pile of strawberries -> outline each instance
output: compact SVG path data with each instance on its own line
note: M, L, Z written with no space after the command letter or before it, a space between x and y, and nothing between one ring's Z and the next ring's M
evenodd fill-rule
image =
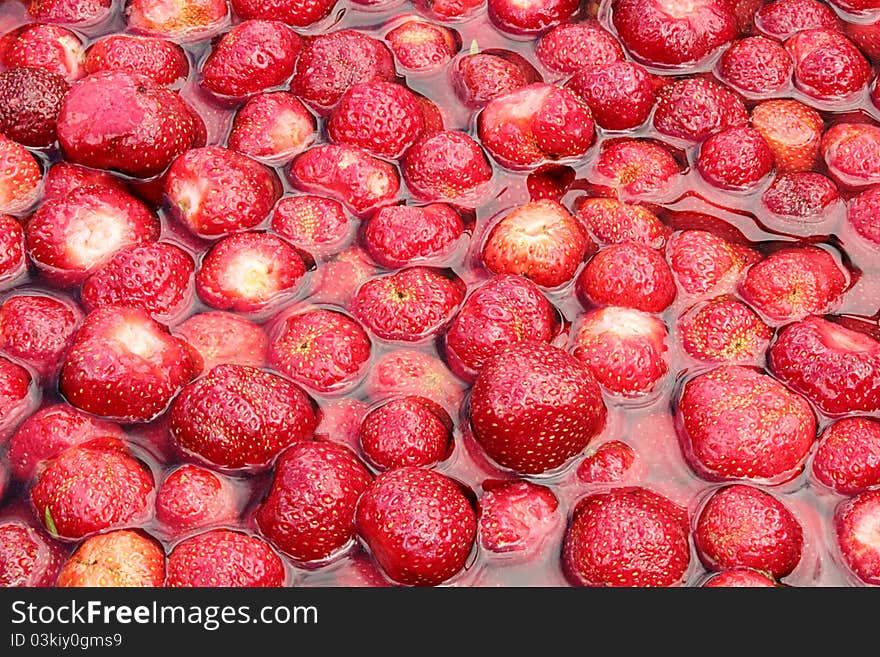
M129 0L9 0L0 14L0 586L136 586L805 586L880 585L880 1L864 0Z

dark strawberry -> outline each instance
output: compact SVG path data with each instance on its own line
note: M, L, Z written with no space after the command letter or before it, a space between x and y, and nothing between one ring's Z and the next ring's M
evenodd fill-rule
M26 146L39 147L50 146L56 139L56 126L58 114L64 97L70 86L63 77L57 74L40 68L16 67L0 72L0 130L5 136Z
M363 232L364 244L373 259L381 266L391 269L415 264L442 265L450 254L461 241L465 228L460 216L453 208L445 204L435 203L422 206L399 205L383 207L375 212L364 225Z
M200 355L204 364L203 372L209 372L217 365L225 363L261 367L265 364L268 347L268 339L261 327L238 315L224 312L211 311L194 314L173 329L173 334L189 343Z
M0 520L0 587L54 587L59 570L66 559L66 551L64 547L42 531L20 520L14 519Z
M780 40L784 40L798 32L810 29L837 29L840 25L840 20L832 9L826 4L818 0L775 0L762 6L755 15L754 25L766 35Z
M28 13L34 20L39 22L72 24L84 26L89 26L105 20L110 14L112 6L112 0L26 0Z
M175 469L167 475L160 485L156 497L156 518L170 535L176 536L217 524L237 522L239 514L238 494L232 481L224 476L193 464L185 464Z
M375 361L368 372L365 382L365 390L372 401L381 401L395 396L411 394L422 396L435 401L452 414L457 414L464 394L464 385L454 376L440 359L426 352L412 349L397 349L386 352Z
M316 136L316 127L315 118L293 94L281 91L256 94L249 98L235 116L227 144L228 148L270 165L287 163L295 156L311 145Z
M676 410L676 422L683 454L691 468L702 478L711 481L743 479L768 485L784 483L800 473L816 437L816 419L808 401L792 392L772 377L754 368L735 365L724 365L690 379L685 385Z
M121 70L129 73L146 75L160 85L171 85L188 77L190 68L186 53L181 46L174 42L159 38L134 36L125 34L112 34L92 43L86 52L84 65L87 75L107 70Z
M686 295L705 298L734 291L747 265L760 258L755 253L731 243L713 233L701 230L685 230L674 235L668 242L667 253L671 269L680 288Z
M20 144L0 134L0 214L20 214L27 210L38 199L42 174L39 164L33 155Z
M582 69L591 70L598 70L611 63L624 60L624 52L616 38L595 20L587 20L582 22L566 22L554 27L542 35L535 46L536 56L543 66L557 73L570 74Z
M811 463L811 474L815 479L836 492L845 495L855 495L880 483L880 421L869 417L845 417L828 426L819 437L819 443Z
M149 535L136 530L120 529L89 537L81 543L61 568L56 583L57 587L162 587L165 577L165 553L161 544Z
M581 97L590 108L593 118L598 126L606 130L626 130L638 127L648 119L654 106L655 98L654 84L649 73L641 65L627 61L611 62L600 69L580 68L565 85Z
M525 3L514 0L488 0L487 5L489 19L496 28L503 32L515 35L535 35L566 22L579 10L579 0L535 0L531 2Z
M384 572L393 580L402 584L418 586L432 586L446 581L462 570L474 544L477 520L472 503L462 484L438 472L414 467L404 467L390 470L378 476L362 495L356 509L356 530Z
M0 306L0 350L29 366L41 377L49 378L55 374L73 340L74 335L83 317L82 313L72 301L36 294L16 294L7 298Z
M675 189L681 174L679 165L667 149L655 143L634 139L609 140L604 143L595 165L593 174L597 183L610 187L619 199L624 201L645 200L668 195Z
M125 184L121 179L106 171L89 168L59 160L50 166L43 179L43 202L63 197L78 188L93 185L111 187L123 192L128 192Z
M752 126L763 138L773 153L776 169L783 171L807 171L814 168L818 160L824 123L819 113L812 108L795 100L783 99L763 101L753 108L751 119Z
M27 265L25 250L25 240L24 231L20 223L12 216L0 214L0 290L12 286L26 273Z
M417 17L408 17L385 34L385 38L394 54L398 67L409 73L426 74L439 70L455 55L460 46L460 37L457 32L445 26L429 22Z
M821 152L831 177L843 186L851 188L862 188L880 183L880 126L869 123L838 123L827 130L822 138Z
M559 501L550 488L523 480L487 480L482 483L483 494L479 500L478 540L482 548L496 554L515 555L527 558L537 556L554 536L563 523L563 515L559 506Z
M359 429L359 443L368 461L377 469L384 470L407 466L432 466L446 458L452 449L452 419L442 407L429 399L414 395L394 399L370 410L363 419Z
M875 412L880 410L880 343L868 335L816 316L812 316L784 327L769 352L768 363L770 371L783 382L809 399L827 415L840 415L857 412Z
M331 441L345 445L357 453L360 449L359 436L360 426L363 419L370 410L370 406L367 402L348 396L325 400L322 402L320 422L315 432L315 438L319 441Z
M773 336L773 331L745 304L730 295L722 295L704 303L693 306L682 313L677 320L679 338L684 351L692 357L702 362L763 366L767 349Z
M179 0L129 0L126 5L125 16L128 27L134 33L143 34L172 39L179 42L193 42L209 38L229 23L230 13L226 0L187 0L183 3Z
M682 584L690 562L689 529L686 510L662 495L643 487L625 487L587 496L577 503L564 539L563 552L563 565L570 580L579 586L662 587Z
M876 248L880 248L880 223L876 219L880 214L880 188L870 188L849 200L847 211L847 221L857 233Z
M614 483L620 481L626 477L633 467L637 457L635 452L628 444L614 440L606 442L587 454L578 467L576 472L578 480L588 483Z
M796 87L812 98L822 101L832 101L849 99L866 87L872 78L873 72L870 64L854 43L841 32L835 29L811 29L798 32L785 42L785 46L795 63L794 78Z
M504 49L488 49L482 52L472 52L461 54L450 68L451 81L454 92L464 106L473 110L482 108L492 99L533 83L541 81L541 77L537 70L523 57L512 51Z
M661 222L651 210L643 206L623 203L615 198L586 198L577 208L576 216L598 242L604 245L632 241L639 242L656 249L663 249L671 235L670 229Z
M61 76L69 83L86 75L83 67L84 49L82 40L73 32L62 26L38 23L28 23L5 35L0 40L0 61L6 68L31 67L43 69Z
M337 0L231 0L232 7L237 15L244 19L268 19L279 20L294 27L306 27L328 16L337 3Z
M774 165L774 154L761 134L753 128L741 127L728 129L710 136L701 145L697 162L697 168L703 178L714 187L729 190L747 190L755 187L770 173Z
M185 387L175 399L169 411L170 429L176 445L185 453L217 469L255 471L267 469L278 454L291 444L312 439L317 420L311 401L299 386L279 376L263 370L243 365L223 364L217 366L204 376Z
M834 528L837 546L848 569L863 583L876 586L880 583L880 545L877 538L880 527L880 490L869 490L842 502L836 507L834 515Z
M720 80L746 96L758 98L783 93L790 87L794 64L790 55L782 45L771 39L761 36L751 36L734 42L721 56L717 64L717 71Z
M784 504L772 495L754 486L735 484L716 489L704 504L698 515L694 531L694 543L701 561L711 570L724 570L732 568L748 568L765 573L777 579L784 577L793 571L801 559L804 546L804 533L800 522Z
M0 444L5 443L15 430L21 421L28 417L40 399L32 393L32 377L27 369L0 355Z
M740 98L725 87L707 78L689 77L675 80L658 89L656 108L653 118L653 125L656 130L665 135L693 142L701 141L713 133L731 128L746 126L748 122L748 111Z
M444 131L423 136L410 147L402 161L402 173L410 193L416 198L423 201L446 201L474 208L486 192L493 175L493 171L480 145L464 132L452 131Z
M225 529L215 529L191 536L176 544L168 555L166 571L165 587L283 587L287 579L284 563L278 555L265 541L242 532Z
M731 587L736 588L774 587L778 586L775 580L760 572L746 568L736 568L712 574L700 586L709 588L720 587L727 588Z
M822 174L811 171L798 171L778 174L761 197L761 205L768 211L785 222L787 226L803 234L815 233L821 224L831 225L843 213L843 204L837 187L833 181Z
M312 253L324 255L337 253L341 245L349 235L350 231L349 219L341 203L335 200L315 195L299 195L280 199L272 210L271 227L274 232L288 240L295 246Z

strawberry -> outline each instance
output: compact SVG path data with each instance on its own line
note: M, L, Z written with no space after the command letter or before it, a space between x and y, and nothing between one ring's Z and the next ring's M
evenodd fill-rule
M70 83L84 76L85 72L83 67L84 49L82 40L72 31L57 25L34 23L28 23L4 35L0 40L0 61L6 68L25 67L39 68L59 75Z
M331 304L347 308L357 288L377 272L377 268L366 252L361 247L351 247L339 253L330 260L323 263L313 274L313 285L311 289L310 301L314 303Z
M160 543L149 535L136 530L121 529L90 537L82 542L61 568L56 583L57 587L162 587L165 577L165 552Z
M488 0L487 4L488 16L492 24L500 31L514 35L536 35L561 24L572 18L579 8L579 2L575 0L537 0L527 3L518 2L514 0Z
M442 21L451 21L468 18L472 16L483 8L483 0L414 0L415 6L421 11Z
M805 171L813 169L819 157L820 144L824 125L821 116L814 109L795 100L786 99L763 101L753 108L751 118L752 126L763 138L773 153L776 169L783 171Z
M811 29L798 32L785 42L785 46L795 63L794 78L796 87L811 98L821 101L829 101L849 99L866 87L872 78L873 72L870 64L854 43L841 32L835 29Z
M380 80L374 80L353 85L347 89L331 112L327 124L328 135L333 141L362 148L373 155L387 159L399 159L404 152L422 133L424 124L419 104L414 94L402 85Z
M330 442L305 442L294 445L283 452L276 462L272 483L267 495L258 508L255 515L256 524L264 537L279 550L300 563L323 562L331 559L351 544L355 531L354 519L356 506L361 495L369 486L373 478L369 471L353 452L345 446Z
M364 245L375 262L389 270L415 264L430 265L442 265L457 246L461 245L465 227L459 214L450 206L438 202L422 206L403 205L383 207L376 211L363 226Z
M681 173L678 163L667 149L652 142L634 139L609 140L604 143L594 167L594 174L598 183L610 187L620 200L645 200L670 194L674 190Z
M838 123L828 129L822 137L821 152L831 177L843 187L860 189L880 183L880 126L868 123Z
M863 583L876 586L880 583L880 548L877 541L878 527L880 527L880 490L870 490L843 501L836 508L834 514L834 528L837 546L847 568Z
M606 130L628 130L638 127L648 119L654 106L655 98L654 86L650 75L646 69L640 65L629 61L610 62L600 69L580 68L569 80L566 85L582 98L590 108L593 118L598 126Z
M429 22L417 17L408 17L386 33L384 37L393 53L398 66L407 73L426 74L439 70L456 54L460 46L460 37L456 31L442 25Z
M19 427L9 442L8 459L11 472L19 481L28 482L39 474L49 461L69 448L98 440L125 440L125 434L117 424L103 420L81 411L65 403L56 403L44 407L29 416Z
M227 144L229 149L236 151L269 165L284 164L311 145L316 138L316 127L315 118L297 98L289 93L281 91L256 94L249 98L235 116Z
M822 432L811 466L811 474L813 478L834 491L843 495L855 495L880 483L880 421L867 417L845 417L831 424Z
M0 461L0 502L2 502L4 498L9 487L10 481L10 477L8 471L8 466L2 461Z
M761 134L753 128L741 127L728 129L714 134L705 140L700 147L697 163L697 168L703 179L716 188L740 191L754 188L770 173L774 165L774 154Z
M481 52L462 53L450 68L451 81L454 92L464 106L473 110L482 108L491 100L533 83L541 82L541 75L525 58L512 51L504 49L488 49Z
M110 15L113 0L26 0L28 14L37 22L73 24L86 26L98 23L104 20Z
M536 201L543 200L553 200L559 202L575 181L576 173L572 167L566 165L546 164L539 167L528 175L526 182L530 200Z
M765 587L774 587L778 586L775 580L760 572L745 568L736 568L712 574L700 586L709 588L720 587L748 588Z
M350 221L341 203L335 200L316 195L305 195L281 198L274 206L271 217L271 226L272 230L298 248L322 255L334 254L350 234Z
M256 226L263 222L280 196L280 181L275 173L247 156L219 146L190 149L175 159L164 178L164 192L174 215L192 234L208 239L214 239Z
M849 200L847 211L847 221L858 234L876 248L880 248L880 223L876 219L880 214L880 188L870 188Z
M20 144L0 134L0 214L20 214L27 210L38 198L42 173L38 162L33 155Z
M76 305L70 301L39 294L15 294L6 298L0 306L0 350L29 366L41 377L48 379L57 372L58 366L63 360L83 317L82 313Z
M675 80L665 85L657 91L656 109L652 120L654 128L662 134L691 142L698 142L717 132L731 128L745 126L748 122L748 112L743 102L736 94L708 78L689 77Z
M0 72L0 130L5 136L26 146L37 147L51 146L55 141L57 117L64 97L69 89L69 83L60 75L40 68L16 67Z
M680 288L687 296L707 298L734 291L736 285L748 264L758 258L757 254L741 248L712 233L701 230L683 230L672 237L668 242L667 253L671 269Z
M735 484L716 489L703 505L698 514L694 531L694 543L701 561L711 570L724 570L732 568L749 568L769 575L778 580L790 574L801 560L804 544L803 528L797 519L785 505L771 494L753 486Z
M83 284L81 291L81 301L86 312L105 306L120 305L142 309L161 321L179 316L187 307L191 299L195 265L192 256L178 246L168 242L150 242L121 249L105 264L95 271Z
M196 290L200 299L212 308L242 312L257 312L276 306L296 293L306 272L306 264L299 252L282 239L266 233L242 232L224 237L209 250L203 259L195 278Z
M587 483L615 483L626 477L633 467L637 457L635 451L628 445L620 441L613 440L604 443L591 452L582 460L577 469L576 473L578 480Z
M0 355L0 444L4 443L12 434L20 422L26 418L34 409L39 399L31 390L32 382L32 376L27 369Z
M655 249L663 249L671 235L670 229L663 224L651 210L644 206L624 203L615 198L585 198L577 208L576 216L598 242L604 245L613 244L629 241L636 241Z
M284 587L287 578L283 561L269 545L258 537L227 529L213 529L187 538L176 544L168 555L166 571L165 587Z
M0 214L0 290L12 286L26 273L27 265L25 250L25 242L24 231L20 223L12 216Z
M699 303L684 311L677 320L679 338L684 351L693 358L702 362L762 366L774 332L745 304L730 295L723 295L703 303Z
M0 587L50 587L55 585L57 575L66 557L66 551L63 546L41 530L17 519L5 519L0 522Z
M552 28L543 34L536 43L535 50L536 57L544 67L560 74L570 74L582 69L589 70L598 70L611 63L624 60L624 52L616 38L595 20L588 20L580 22L564 22Z
M212 525L226 523L235 523L238 519L238 494L233 481L224 476L193 464L185 464L168 473L160 485L156 497L156 518L170 535L176 536Z
M453 375L442 361L434 355L421 351L409 349L395 349L382 354L368 371L365 381L365 390L371 400L380 401L399 395L415 394L431 399L442 406L450 413L457 414L464 394L464 385Z
M690 467L702 478L709 481L744 479L767 485L776 485L788 481L800 473L816 437L816 419L807 401L789 390L772 377L754 368L736 365L723 365L692 378L685 384L676 409L676 422L683 454Z
M499 465L524 474L538 474L560 467L583 450L594 436L604 429L606 410L597 381L588 367L558 347L536 342L522 342L501 351L488 360L477 376L471 391L469 420L474 436L488 455Z
M93 185L115 188L119 191L128 193L127 186L121 179L106 171L92 169L60 160L52 164L47 171L43 180L43 202L61 198L78 188Z
M763 36L751 36L736 41L721 55L717 65L718 76L720 80L749 98L758 98L783 93L789 89L794 66L791 56L781 44Z
M853 330L819 317L808 317L782 328L769 352L768 367L774 375L789 386L809 399L825 414L837 416L857 412L875 412L880 410L880 343L867 334Z
M149 518L154 494L153 476L147 468L127 452L121 440L111 439L100 443L93 442L73 447L61 453L47 464L31 490L30 495L36 515L50 534L64 539L75 540L110 529L140 524Z
M876 0L830 0L831 4L836 6L842 10L849 13L858 15L875 10L880 9L880 3Z
M572 279L581 263L593 247L580 224L563 205L553 200L529 201L515 209L494 224L482 248L482 260L487 269L496 274L517 274L525 276L541 287L558 288Z
M268 363L271 367L309 389L319 393L337 393L350 390L360 382L370 359L372 347L371 340L360 323L343 313L327 309L317 308L300 312L286 313L275 319L269 333Z
M579 586L664 587L683 583L690 562L689 531L686 510L662 495L644 487L623 487L587 496L580 500L575 507L564 541L562 558L565 571L571 581Z
M637 309L646 312L659 313L666 309L676 297L676 290L672 272L661 254L655 250L638 242L627 241L604 247L588 262L577 278L575 284L577 293L585 306L611 305Z
M82 410L119 422L147 422L163 412L178 390L195 376L201 366L199 355L187 343L170 335L165 327L151 319L147 313L138 309L115 306L98 309L87 315L76 334L62 367L59 382L60 391L70 403Z
M594 124L589 105L570 89L542 83L535 83L495 97L487 103L477 119L478 134L483 145L496 161L504 167L515 169L536 166L548 160L563 160L582 157L594 141Z
M351 397L341 397L332 399L324 400L322 404L320 422L315 432L316 440L325 442L330 441L342 444L356 452L360 451L359 435L360 427L363 419L370 410L370 405L364 401Z
M613 7L612 22L623 45L636 60L655 66L672 68L698 63L706 59L723 46L731 42L737 36L736 19L728 3L723 0L698 0L694 2L679 0L618 0Z
M817 225L834 220L839 215L843 205L838 189L834 182L824 175L811 171L798 171L789 173L782 173L777 175L761 197L761 206L777 217L782 218L790 228L802 228L802 232L813 233Z
M268 339L261 327L242 317L231 313L211 311L194 314L173 328L173 334L189 343L200 355L204 364L203 372L208 372L218 365L224 363L246 365L259 368L265 364L268 347Z
M89 46L85 54L84 68L87 74L110 70L121 70L129 73L146 75L161 85L172 85L186 78L190 70L189 62L183 48L176 43L160 38L135 36L123 34L112 34L96 41Z
M880 18L872 22L864 23L848 22L844 23L844 32L848 38L859 47L866 56L876 64L880 59L880 22Z
M826 29L831 30L839 28L841 22L833 10L826 4L817 0L775 0L762 6L755 15L755 24L759 31L768 36L783 41L798 32L810 29Z
M409 148L402 161L402 173L409 191L416 199L424 201L446 201L474 208L486 191L494 173L480 145L464 132L454 131L442 131L429 135L424 135Z
M429 399L414 395L409 395L391 400L369 411L363 419L358 432L361 447L369 463L379 470L384 470L408 466L430 467L445 459L452 451L452 419L442 407Z
M176 156L199 144L204 135L204 124L201 118L179 95L145 76L124 71L102 71L88 76L72 85L62 104L57 123L58 140L64 156L69 162L101 169L109 169L140 178L148 178L162 173Z
M400 185L398 170L389 163L374 157L362 149L347 145L325 144L310 148L295 159L290 167L290 180L297 189L341 201L350 211L358 215L364 215L379 207L395 203Z
M267 371L243 365L221 364L183 389L173 402L169 411L170 429L176 445L183 453L220 470L258 471L267 469L278 454L289 445L312 439L317 419L309 397L296 384Z
M350 304L350 310L371 332L381 339L391 341L418 342L435 335L443 330L464 298L465 286L459 278L442 270L424 267L409 267L388 275L373 278L360 286Z
M387 471L378 476L362 495L357 506L355 518L357 532L387 576L401 584L417 586L433 586L444 582L463 569L475 540L477 520L471 499L471 491L455 480L435 471L412 467L402 467Z
M315 23L328 16L337 4L337 0L231 0L232 8L238 16L244 19L273 19L282 21L293 27L306 27Z
M598 382L606 392L626 398L636 398L646 395L656 389L668 371L669 366L667 329L663 321L649 314L633 309L612 306L608 306L587 312L579 321L579 325L574 337L573 355L588 366Z
M137 34L144 34L157 37L172 39L178 42L193 42L210 38L230 22L229 8L225 0L187 0L183 3L179 0L130 0L127 4L124 12L129 30Z
M207 89L220 96L243 97L276 87L291 77L296 59L302 48L302 40L294 31L278 20L245 20L234 26L213 45L210 53L201 68L201 82Z
M483 494L479 500L478 540L482 548L496 554L514 554L520 557L533 557L540 553L563 523L559 501L550 488L523 480L487 480L482 483Z

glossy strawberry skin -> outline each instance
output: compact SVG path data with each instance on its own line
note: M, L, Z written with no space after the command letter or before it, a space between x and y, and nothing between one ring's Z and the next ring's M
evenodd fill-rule
M700 141L718 131L748 125L748 113L744 104L738 96L723 86L706 78L683 78L664 85L657 93L656 110L652 121L655 129L663 134L676 138L694 142Z
M480 52L461 54L450 67L451 84L458 99L465 107L474 110L482 108L491 100L533 83L541 81L540 73L524 58L513 51L502 49L487 49Z
M55 585L57 576L66 558L66 549L42 530L17 519L8 519L0 523L0 586L5 588L14 587L50 587Z
M494 554L513 555L528 558L537 556L560 524L561 516L558 498L549 488L523 480L487 480L482 483L483 493L479 501L479 517L478 534L480 546Z
M61 587L161 587L165 579L165 552L160 543L145 533L132 530L121 529L90 537L84 540L63 565L57 579L56 586Z
M120 70L135 74L146 75L161 85L172 85L188 76L190 68L185 51L177 44L172 41L153 37L140 37L122 34L114 34L100 39L89 46L85 56L85 70L89 74L107 70Z
M0 355L0 444L5 443L18 425L22 421L31 413L39 398L32 393L33 377L27 369L16 363Z
M880 483L880 422L871 417L844 417L827 427L819 437L819 443L811 463L811 474L815 479L836 492L845 495L855 495Z
M746 568L733 568L735 569L725 570L714 574L704 581L701 586L709 588L722 587L730 588L731 587L748 588L765 587L774 587L778 586L775 580L762 573Z
M381 401L400 395L414 394L428 398L438 403L451 414L457 414L464 394L464 386L448 369L439 358L423 351L404 348L400 348L386 352L377 358L374 365L368 372L364 387L365 391L372 401Z
M6 136L26 146L43 147L51 145L56 139L56 123L61 104L69 88L69 84L62 76L39 68L27 67L17 67L8 69L0 74L0 131Z
M689 229L676 234L669 240L666 251L672 272L680 288L687 296L702 297L709 297L734 291L748 264L760 258L756 253L729 242L716 234L706 231Z
M621 200L631 202L635 200L648 200L665 197L676 187L681 172L678 163L667 148L650 141L624 138L617 140L606 140L594 165L594 172L598 182L602 187L607 188Z
M841 502L834 512L834 528L837 546L849 570L862 582L869 585L880 585L880 552L874 539L880 519L880 491L869 490Z
M776 168L781 171L805 171L813 169L819 157L820 144L824 125L821 115L810 107L794 100L783 99L781 100L769 100L758 104L752 111L751 124L763 137L773 153Z
M633 240L655 249L663 249L672 232L663 224L651 210L644 206L623 203L613 198L594 197L585 199L577 208L576 216L599 243L605 245Z
M748 365L763 365L767 349L773 336L773 331L747 305L728 295L723 295L688 309L679 316L678 323L679 338L684 349L691 357L703 362Z
M168 555L165 586L171 587L283 587L287 578L283 561L267 543L257 537L240 532L226 529L214 529L191 536L176 544Z
M4 289L12 285L26 271L26 261L24 231L21 225L14 217L7 215L0 215L0 288Z
M460 37L456 31L442 25L419 19L413 18L401 22L386 33L385 38L394 54L398 66L405 71L417 73L430 73L443 67L456 53L460 46Z
M30 208L39 197L39 188L41 176L41 169L35 157L20 144L0 134L0 213L9 214L21 214Z
M237 15L245 19L276 19L294 27L306 27L321 20L328 15L337 4L337 0L232 0L232 7Z
M712 185L723 189L744 190L752 188L759 184L763 178L771 172L774 162L773 152L759 132L751 128L734 128L711 135L701 146L697 166L703 178Z
M237 493L232 482L222 475L193 464L186 464L177 468L165 477L158 489L156 497L156 519L169 534L176 536L209 526L224 523L234 524L238 519L238 506Z
M29 16L38 22L89 25L102 21L108 16L111 10L112 0L30 0L26 3Z
M360 444L366 457L375 468L383 470L406 466L417 466L430 467L446 458L451 450L453 421L450 416L441 406L426 398L414 395L407 395L390 401L371 410L363 419L358 432Z
M783 93L788 90L794 65L787 51L775 41L762 36L752 36L734 42L722 55L718 63L718 71L720 79L736 90L751 98Z
M880 227L874 219L880 212L880 189L869 189L850 199L847 211L847 221L863 239L875 247L880 248Z
M446 201L471 207L476 205L480 196L484 194L493 174L491 167L480 145L465 133L456 131L445 131L423 136L412 145L402 160L402 174L407 186L414 197L423 201Z
M40 377L49 378L56 372L72 342L75 333L83 317L82 313L75 304L49 296L26 294L17 294L7 298L0 306L0 349L32 367Z
M363 229L364 244L374 261L385 268L393 269L415 264L439 264L459 243L465 232L465 227L460 216L453 208L445 204L433 203L422 206L388 206L381 208L371 215Z
M597 71L581 67L565 85L585 100L597 125L607 130L626 130L636 128L646 121L654 107L655 97L654 87L649 73L641 66L632 62L622 61L610 63Z
M638 458L632 447L620 441L613 440L604 443L591 452L582 460L577 469L576 473L578 480L588 483L615 483L628 476Z
M841 122L829 128L823 135L820 148L824 160L832 178L845 188L861 189L880 183L880 127L870 123L851 123Z
M850 97L862 89L870 82L872 71L870 64L856 46L839 30L813 29L799 32L785 42L785 47L791 55L795 63L794 76L796 86L811 97L823 101L841 100Z
M822 28L829 29L836 29L839 25L839 19L831 7L817 0L777 0L762 6L755 15L755 25L762 33L777 39L784 40L801 30Z
M316 129L315 119L303 103L292 94L282 91L255 94L249 98L236 114L227 143L227 147L269 165L286 163L313 143Z
M65 197L69 193L81 187L92 185L111 187L121 192L129 192L125 183L119 178L107 171L93 169L59 160L51 165L44 176L43 185L43 202Z
M536 44L536 56L545 67L560 74L571 74L582 68L597 70L608 64L624 60L624 52L618 41L594 19L580 22L567 22L554 27L543 34Z
M82 67L83 53L83 42L74 32L62 26L43 23L27 23L6 34L0 40L0 61L6 68L23 67L36 67L62 76L69 84L86 74Z
M487 5L488 16L493 24L501 31L516 35L538 34L566 21L578 11L578 2L574 0L542 0L533 4L525 4L504 0L488 0Z

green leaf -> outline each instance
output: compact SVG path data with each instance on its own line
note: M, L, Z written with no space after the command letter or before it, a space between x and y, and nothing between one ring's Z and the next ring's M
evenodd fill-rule
M58 532L49 508L47 505L44 515L45 523L46 528L50 534L54 537L58 537Z
M479 49L478 44L476 39L473 39L470 45L470 54L473 55L479 53Z

